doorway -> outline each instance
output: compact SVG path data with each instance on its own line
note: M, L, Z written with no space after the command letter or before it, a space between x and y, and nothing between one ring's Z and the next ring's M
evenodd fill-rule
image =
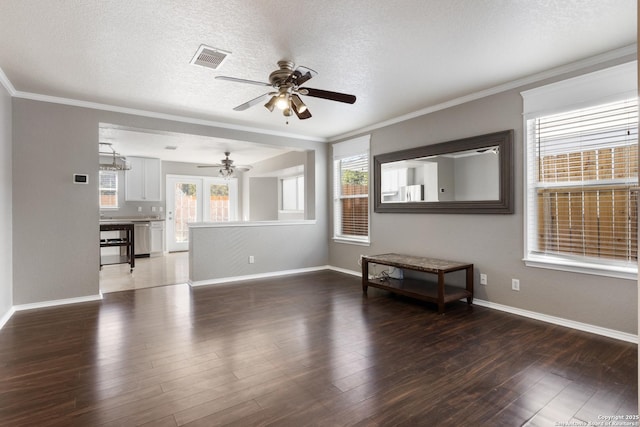
M189 231L188 224L196 222L224 222L237 220L238 210L238 190L237 179L175 175L166 175L166 205L167 209L166 224L166 236L167 250L170 252L187 251L189 242Z

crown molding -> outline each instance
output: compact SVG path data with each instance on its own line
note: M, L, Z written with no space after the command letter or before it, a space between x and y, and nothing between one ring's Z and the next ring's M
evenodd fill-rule
M10 95L10 96L14 97L16 93L16 91L14 87L2 69L0 67L0 83L7 91Z
M490 88L473 93L438 104L421 109L414 112L410 113L377 123L367 127L329 138L328 142L334 142L412 119L418 117L476 100L551 78L618 59L631 55L637 56L638 44L633 44L621 48L545 71Z
M326 138L313 137L306 135L295 134L248 126L237 125L215 121L208 120L156 112L112 105L73 99L20 91L14 89L12 96L16 98L32 100L85 108L107 111L173 121L192 124L208 126L247 132L318 142L328 142Z

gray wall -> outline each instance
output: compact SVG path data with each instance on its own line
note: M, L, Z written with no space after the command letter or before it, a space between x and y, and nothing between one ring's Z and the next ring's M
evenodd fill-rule
M249 179L249 221L278 220L278 178L272 177L253 177Z
M330 265L358 271L358 255L397 252L470 262L476 266L476 297L482 300L633 334L637 334L637 281L527 267L522 260L524 254L523 183L523 137L522 98L518 89L487 97L376 130L371 133L371 155L510 129L515 129L515 215L379 214L371 212L371 245L367 247L330 242ZM517 292L511 290L511 278L519 278L521 290ZM478 273L488 274L488 286L479 285Z
M316 182L320 182L316 203L326 211L326 196L327 147L324 143L159 119L15 98L13 104L13 278L14 305L94 295L99 293L99 233L98 226L99 218L97 181L98 169L98 130L100 121L128 127L137 127L162 131L186 133L304 149L317 150ZM324 217L314 225L312 244L325 243L327 234L327 221ZM73 172L89 173L90 185L71 184ZM327 247L318 249L321 258L327 259Z
M8 92L0 84L0 320L8 313L13 305L12 230L12 107L12 101Z
M17 99L13 99L13 209L14 305L61 299L98 295L98 197L97 186L98 164L98 128L94 112L85 109ZM72 173L88 173L89 185L79 185L72 182Z
M288 224L282 225L242 226L198 227L190 228L189 244L190 280L196 284L213 280L315 267L322 267L326 265L326 237L317 233L313 224ZM249 256L253 256L255 261L252 265L248 261ZM227 243L233 241L233 246Z

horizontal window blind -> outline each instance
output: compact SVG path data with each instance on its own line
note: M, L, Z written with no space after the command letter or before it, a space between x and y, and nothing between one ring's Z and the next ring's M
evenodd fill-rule
M334 151L334 177L333 181L334 207L334 238L343 238L352 240L369 242L369 165L368 138L365 142L361 137L355 144L341 143Z
M612 264L637 264L637 241L638 129L638 104L636 98L527 120L528 162L528 251L530 255L575 259L581 262Z

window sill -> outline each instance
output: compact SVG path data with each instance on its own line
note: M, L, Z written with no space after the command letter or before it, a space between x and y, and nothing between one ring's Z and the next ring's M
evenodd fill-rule
M366 240L351 239L344 237L333 237L333 240L335 243L350 244L361 246L370 246L370 241L368 240L364 241Z
M304 210L278 210L278 213L287 214L304 214Z
M523 259L525 265L529 267L542 268L568 272L580 273L594 275L617 278L629 280L638 280L637 267L627 267L611 265L602 265L563 259L553 259L545 257L531 256Z

